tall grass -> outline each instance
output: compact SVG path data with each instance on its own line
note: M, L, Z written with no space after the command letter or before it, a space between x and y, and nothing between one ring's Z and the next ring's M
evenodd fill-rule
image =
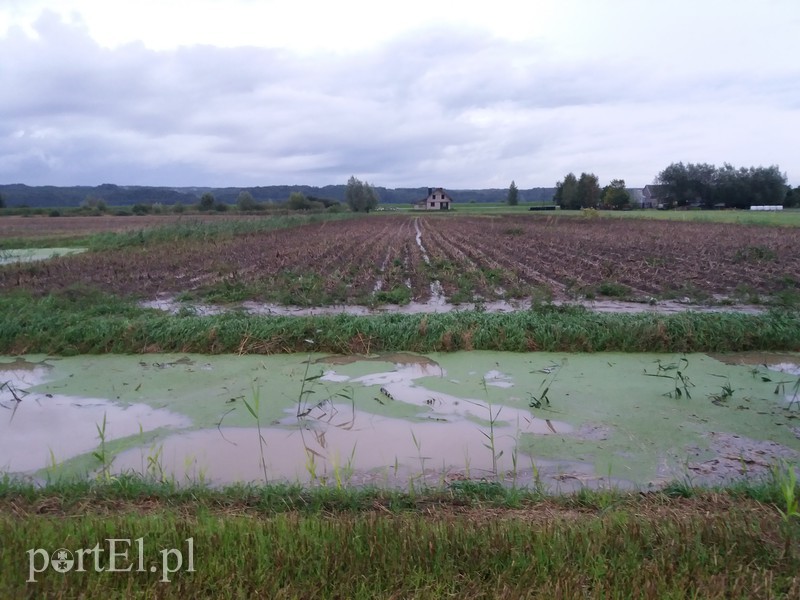
M316 222L354 218L351 213L313 213L289 215L256 217L248 219L228 219L216 221L199 220L188 217L184 221L162 225L140 230L119 233L109 232L94 234L88 238L87 245L90 250L97 251L134 246L185 240L206 241L232 238L238 235L295 227Z
M579 308L540 307L534 310L511 313L464 312L444 314L408 315L281 317L255 316L234 312L213 316L169 316L155 310L138 309L134 304L97 295L52 295L38 299L22 293L0 297L0 353L51 353L55 354L173 352L274 354L307 351L307 339L315 339L315 350L324 352L355 353L390 351L433 351L482 350L514 351L728 352L753 350L800 351L800 313L774 311L761 315L726 313L703 314L690 312L668 315L644 314L599 314Z
M141 597L178 598L196 597L479 598L589 598L630 597L663 598L795 598L800 594L800 557L784 551L785 528L771 507L717 492L673 502L658 494L602 497L603 509L597 508L591 493L559 500L541 500L523 497L516 510L499 512L495 507L512 493L498 485L474 483L448 495L419 494L405 503L416 510L397 510L374 493L327 488L305 493L310 504L317 498L334 499L334 504L317 501L315 510L258 505L256 489L159 493L159 487L120 481L107 485L91 484L79 489L37 490L0 484L0 597ZM185 548L188 537L194 540L194 571L178 570L167 584L159 581L159 572L95 572L92 565L85 573L45 571L37 575L36 583L27 583L30 548L77 550L105 544L108 538L142 538L147 558L162 548ZM360 510L341 512L334 508L349 498L360 498ZM101 556L99 567L108 568L108 552ZM292 498L284 488L279 497Z

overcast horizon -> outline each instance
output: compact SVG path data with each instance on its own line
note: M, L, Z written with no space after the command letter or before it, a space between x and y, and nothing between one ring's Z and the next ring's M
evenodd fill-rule
M351 175L385 188L506 189L513 179L519 188L552 187L567 173L594 172L602 185L621 177L630 188L647 186L670 162L728 164L741 167L778 165L792 186L800 185L800 62L796 57L800 4L794 0L681 0L644 3L637 0L463 1L412 0L394 4L349 0L332 3L304 0L141 0L137 2L90 0L0 0L0 67L4 91L0 99L0 183L62 186L103 184L184 187L319 186L344 184Z

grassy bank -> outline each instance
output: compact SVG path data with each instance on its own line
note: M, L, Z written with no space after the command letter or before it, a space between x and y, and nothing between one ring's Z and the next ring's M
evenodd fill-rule
M85 247L92 251L100 252L113 249L154 244L198 241L208 243L247 234L290 228L313 223L357 218L365 216L357 213L314 213L285 212L276 214L228 215L197 214L137 217L90 217L58 219L39 217L20 221L0 221L0 230L4 235L0 242L0 249L62 246Z
M363 598L577 598L641 597L656 598L752 598L797 597L800 589L797 521L784 523L775 507L752 498L765 490L699 494L691 498L674 499L662 494L635 495L604 492L552 499L517 493L510 506L508 494L483 484L466 491L454 489L412 496L377 491L299 491L244 488L216 492L204 489L176 491L130 481L101 484L70 484L36 490L13 484L0 485L0 528L3 544L0 554L0 595L4 597L72 597ZM57 573L44 559L61 547L75 553L98 546L105 552L87 555L84 572ZM110 572L108 538L135 540L124 555L117 554L114 566L130 572ZM175 553L162 555L168 549L182 552L180 567ZM144 568L139 572L138 554L142 554Z
M168 315L111 297L71 292L36 299L24 293L0 297L0 354L45 353L55 354L177 352L212 353L283 353L311 351L365 354L384 351L410 351L423 352L469 350L594 352L605 351L640 352L728 352L753 350L800 351L800 313L773 311L758 316L732 313L628 314L599 314L580 308L567 308L545 305L533 310L510 313L461 312L449 314L353 316L346 315L301 317L255 316L234 312L214 316Z

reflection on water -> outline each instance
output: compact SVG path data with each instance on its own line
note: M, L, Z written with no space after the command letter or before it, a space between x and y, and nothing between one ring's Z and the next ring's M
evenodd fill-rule
M47 370L42 367L30 369L23 365L23 370L3 369L0 384L0 471L17 472L31 472L84 453L94 450L99 442L98 427L105 421L105 440L109 441L162 427L178 428L192 426L188 417L142 404L122 406L105 399L91 398L80 398L30 392L30 388L45 380Z
M281 422L288 427L270 427L261 429L267 474L270 480L308 483L335 482L337 478L344 484L406 486L410 480L423 480L428 484L467 478L494 478L495 470L503 480L515 477L520 485L532 483L535 469L530 457L514 454L519 435L526 429L481 426L466 420L416 422L364 413L346 405L325 404L317 407L304 419L288 417ZM217 484L245 481L263 481L259 435L257 428L223 428L174 434L157 447L130 450L119 455L113 464L116 470L141 472L141 466L149 464L148 458L158 454L164 473L179 480L201 478ZM579 462L545 461L536 463L539 477L547 477L564 489L596 480L592 466Z
M741 477L742 458L749 477L767 473L775 460L800 460L797 420L800 416L800 401L796 401L798 354L752 353L718 357L691 354L683 359L692 382L692 398L671 396L672 381L647 375L664 356L611 354L581 355L469 352L424 356L401 352L368 357L304 355L270 357L167 355L52 358L0 357L0 471L34 473L54 461L68 461L61 473L84 473L100 443L97 427L105 420L114 469L212 482L263 481L260 438L253 417L243 404L258 384L262 392L260 410L267 480L404 486L421 481L434 485L463 478L500 480L526 486L539 481L551 491L629 483L611 479L612 473L648 487L689 476L697 483ZM550 401L542 400L545 387Z

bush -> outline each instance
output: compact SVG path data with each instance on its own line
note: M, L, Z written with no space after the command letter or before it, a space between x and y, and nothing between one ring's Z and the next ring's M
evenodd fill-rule
M207 211L212 210L215 206L216 201L214 195L206 191L201 197L197 208L201 211Z

